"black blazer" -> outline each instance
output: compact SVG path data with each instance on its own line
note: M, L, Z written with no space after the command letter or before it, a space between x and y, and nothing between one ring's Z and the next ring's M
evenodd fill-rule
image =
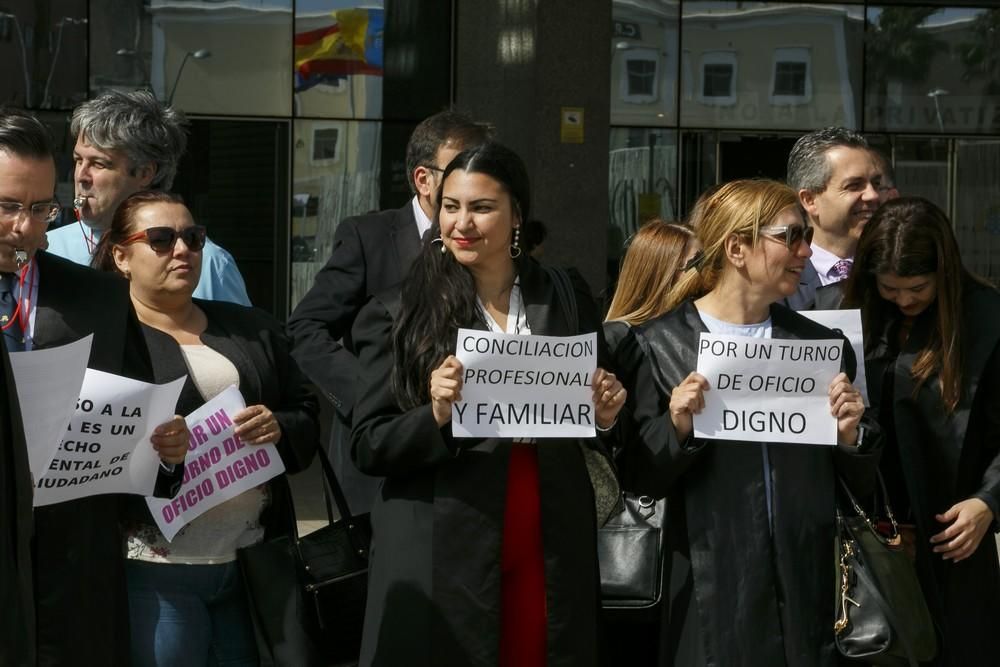
M35 616L31 559L32 511L32 489L26 446L17 395L6 346L0 343L0 364L2 371L0 378L0 608L4 609L5 620L0 631L0 665L35 665Z
M377 488L377 480L360 474L349 459L350 420L356 397L355 390L360 370L351 331L355 318L370 297L400 283L420 250L420 240L411 201L401 208L345 219L336 230L332 255L317 275L313 286L291 314L287 327L294 342L292 353L307 376L336 409L328 454L354 513L368 512Z
M90 665L103 667L128 664L128 614L121 538L119 528L119 496L101 495L35 508L35 568L38 665ZM138 327L129 297L127 282L113 274L96 271L42 251L37 254L38 292L32 345L36 350L70 343L90 334L95 334L88 367L127 376L127 365L135 362L140 341Z
M368 598L361 658L361 665L497 665L499 644L500 562L507 467L512 440L503 438L453 439L449 426L438 428L428 404L405 411L397 404L388 382L393 363L392 336L396 296L375 297L359 316L353 333L364 372L355 412L354 455L362 471L386 476L372 511L373 532ZM597 438L584 440L555 438L537 444L548 607L548 665L597 665L598 595L594 495L579 444L606 456L606 449ZM585 283L574 276L579 322L575 329L561 309L550 277L532 260L521 261L519 271L528 324L535 335L562 335L598 331L599 351L604 347L599 316ZM599 352L599 365L608 359Z
M834 618L831 548L834 536L835 470L863 496L873 485L879 450L861 454L854 447L770 444L768 450L772 480L772 521L768 518L761 443L691 439L679 442L667 410L671 391L696 367L699 334L707 331L691 301L636 328L642 344L619 345L620 357L631 351L629 402L638 423L637 439L625 446L629 490L668 498L667 547L671 576L669 595L665 600L672 665L785 665L792 667L837 665L832 632ZM826 339L843 337L776 303L770 309L774 339ZM844 339L844 370L853 377L855 356Z
M195 304L206 314L208 325L201 337L203 343L223 355L236 366L239 377L239 388L247 405L263 404L270 409L281 427L282 437L276 444L287 473L300 472L310 465L318 443L317 400L309 391L304 377L290 354L290 342L278 322L261 310L227 302L194 299ZM170 335L142 324L153 381L162 384L187 375L177 406L177 414L188 414L205 403L189 374L178 343ZM262 520L268 530L274 529L286 534L289 527L287 505L290 499L286 477L280 476L271 481L272 501ZM144 520L152 524L146 503L140 503Z

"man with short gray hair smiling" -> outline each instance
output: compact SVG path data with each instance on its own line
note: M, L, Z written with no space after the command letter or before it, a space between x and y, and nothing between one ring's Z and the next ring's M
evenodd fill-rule
M808 222L814 229L811 258L801 275L799 290L786 299L786 304L795 310L830 309L839 307L841 294L839 283L847 277L862 230L879 205L880 169L872 149L860 133L841 127L828 127L803 136L794 145L788 158L787 183L797 193Z
M89 265L101 233L108 228L119 205L135 192L148 189L170 190L176 174L178 163L186 148L185 119L180 112L162 104L148 91L110 91L82 104L74 111L70 129L76 140L73 154L75 165L74 178L76 195L74 203L78 221L48 233L48 251L80 264ZM250 302L243 279L232 256L224 249L208 239L204 247L201 279L193 295L197 298L227 301L249 306Z

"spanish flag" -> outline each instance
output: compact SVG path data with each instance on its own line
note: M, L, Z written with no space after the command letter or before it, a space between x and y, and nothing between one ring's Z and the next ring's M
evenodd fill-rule
M383 75L383 47L384 9L347 9L334 11L331 16L334 22L330 26L295 34L295 92L301 92L321 83L331 83L356 74L379 76Z

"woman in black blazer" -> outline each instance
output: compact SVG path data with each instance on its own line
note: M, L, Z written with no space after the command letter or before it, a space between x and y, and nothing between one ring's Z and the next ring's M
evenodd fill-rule
M937 665L987 664L997 652L996 628L1000 618L1000 569L993 535L1000 510L1000 292L964 268L950 220L935 204L921 198L901 198L882 205L864 229L845 290L844 306L862 309L870 400L886 438L881 466L904 540L915 553L918 576L940 636Z
M629 490L668 499L666 547L670 576L664 600L665 635L659 664L696 667L700 665L826 667L838 664L833 642L834 580L831 575L837 471L862 495L870 491L878 456L860 449L863 403L847 376L855 369L849 345L843 339L845 365L828 387L830 410L837 423L836 447L705 439L694 436L693 419L704 407L710 380L696 372L699 340L703 332L770 339L823 339L844 338L777 303L798 287L800 274L810 255L809 236L793 190L774 181L756 180L725 183L705 199L696 232L702 248L669 293L668 312L632 330L640 344L626 340L619 349L629 380L638 432L623 448L628 470L633 473Z
M187 375L176 411L188 414L234 383L248 406L233 416L237 434L246 446L275 442L287 473L307 468L317 445L316 401L308 392L303 378L289 354L288 341L280 325L264 312L230 303L192 300L191 294L198 282L206 229L193 223L190 213L178 196L160 192L141 192L121 203L93 258L95 268L116 271L129 280L130 295L143 330L151 379L159 384ZM279 507L288 500L289 489L283 475L222 503L190 522L170 542L164 538L144 508L126 525L132 664L137 667L219 663L250 666L258 664L254 636L235 552L262 539L266 530L289 515Z
M557 438L523 442L503 438L457 439L451 433L452 404L461 397L463 368L454 355L458 327L524 334L565 335L600 331L600 321L589 292L578 278L560 300L556 276L521 254L518 229L529 213L527 173L520 158L503 146L488 144L459 153L444 172L439 215L427 244L399 293L372 300L357 319L353 336L364 375L354 414L353 457L361 471L386 477L372 511L373 533L368 604L362 648L361 665L571 665L575 667L597 664L598 583L595 526L605 519L618 495L612 475L607 486L593 482L588 470L610 472L602 439ZM626 395L613 375L597 368L592 383L598 428L611 429Z

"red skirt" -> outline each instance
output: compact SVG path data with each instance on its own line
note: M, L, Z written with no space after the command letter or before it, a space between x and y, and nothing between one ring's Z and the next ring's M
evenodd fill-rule
M515 444L511 451L506 492L502 546L502 581L500 667L542 667L546 664L547 618L544 561L541 527L540 498L537 452L533 444Z

